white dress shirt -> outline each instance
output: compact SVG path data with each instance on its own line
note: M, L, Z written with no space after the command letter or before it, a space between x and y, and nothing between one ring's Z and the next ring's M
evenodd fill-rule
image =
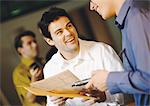
M112 71L119 71L117 70L123 71L123 69L122 64L120 59L111 46L101 42L87 41L79 39L80 50L78 55L74 58L70 60L65 60L61 55L59 51L55 54L52 57L46 64L44 68L44 77L45 79L61 72L65 70L69 70L76 76L81 80L92 77L91 76L91 73L98 69ZM106 94L107 100L104 102L108 102L121 101L118 99L122 99L120 95L121 94L110 95L110 94L107 90ZM80 99L76 98L71 100L68 102L73 104L68 106L76 106L74 105L80 106L84 106L86 105L82 102L81 104L81 102ZM47 105L50 106L55 106L50 100L48 95L47 97ZM74 103L72 102L75 101ZM76 102L79 101L80 101L80 102Z

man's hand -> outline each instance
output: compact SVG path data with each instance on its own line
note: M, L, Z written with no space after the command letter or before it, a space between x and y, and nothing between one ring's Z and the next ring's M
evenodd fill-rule
M31 82L34 82L39 80L42 79L43 74L43 70L40 68L32 69L32 68L28 71L30 71L31 77Z
M65 105L65 101L68 99L64 97L61 97L51 96L50 99L55 105L60 106L64 106Z
M106 91L107 89L106 81L109 73L108 71L101 70L97 70L92 77L88 83L88 84L85 85L86 89L91 89L96 88L101 91Z
M79 93L82 95L87 95L95 98L89 99L83 99L83 100L87 105L87 103L91 105L97 102L103 102L107 99L106 98L105 92L102 92L97 89L91 89L93 90L89 89L84 89Z
M93 99L82 99L82 103L83 101L85 105L88 106L94 105L96 103L95 99L96 101L96 98L91 98Z

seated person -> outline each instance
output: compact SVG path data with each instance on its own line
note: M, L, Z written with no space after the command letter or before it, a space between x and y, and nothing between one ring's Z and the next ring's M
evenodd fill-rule
M97 70L100 69L106 69L111 71L115 71L118 70L123 71L122 63L121 63L120 59L112 48L108 45L104 43L100 42L88 41L79 39L78 37L78 33L72 21L71 21L69 16L64 9L52 7L48 11L44 13L39 23L38 22L38 26L44 37L44 39L50 46L54 46L58 49L57 53L53 55L51 59L47 62L44 68L44 78L47 78L57 74L65 70L69 70L76 76L81 80L83 79L90 78L92 73ZM61 105L66 104L70 106L85 106L93 104L103 104L95 102L96 98L84 101L79 98L67 99L63 97L53 97L47 96L47 105L50 106ZM104 103L109 102L118 102L123 103L121 102L122 98L121 94L112 95L111 96L109 92L105 92L106 96L106 99ZM101 96L105 96L103 92Z

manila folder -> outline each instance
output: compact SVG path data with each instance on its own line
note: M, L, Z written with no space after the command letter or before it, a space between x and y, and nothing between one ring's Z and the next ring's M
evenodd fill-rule
M35 82L30 84L30 87L27 86L23 87L32 93L36 95L46 96L47 95L53 96L68 97L76 97L89 98L91 97L80 95L79 92L81 91L82 87L72 87L72 84L77 81L80 81L73 73L68 70L64 71L60 73L50 77L49 78L38 81Z

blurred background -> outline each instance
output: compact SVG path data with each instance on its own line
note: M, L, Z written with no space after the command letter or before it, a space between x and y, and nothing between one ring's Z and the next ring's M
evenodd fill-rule
M40 19L43 12L47 10L51 6L55 6L63 8L67 10L72 18L77 28L81 38L85 38L90 40L101 41L106 43L110 45L115 49L117 53L120 51L121 47L121 36L119 31L114 24L114 21L115 17L106 21L105 21L95 12L89 10L89 0L35 0L0 0L0 105L9 105L13 106L20 105L20 103L17 95L12 80L12 73L15 67L19 62L19 57L15 50L14 45L14 39L16 35L25 30L30 30L34 32L37 36L37 41L40 47L40 55L45 58L46 54L49 50L50 48L43 39L37 28L37 23Z

